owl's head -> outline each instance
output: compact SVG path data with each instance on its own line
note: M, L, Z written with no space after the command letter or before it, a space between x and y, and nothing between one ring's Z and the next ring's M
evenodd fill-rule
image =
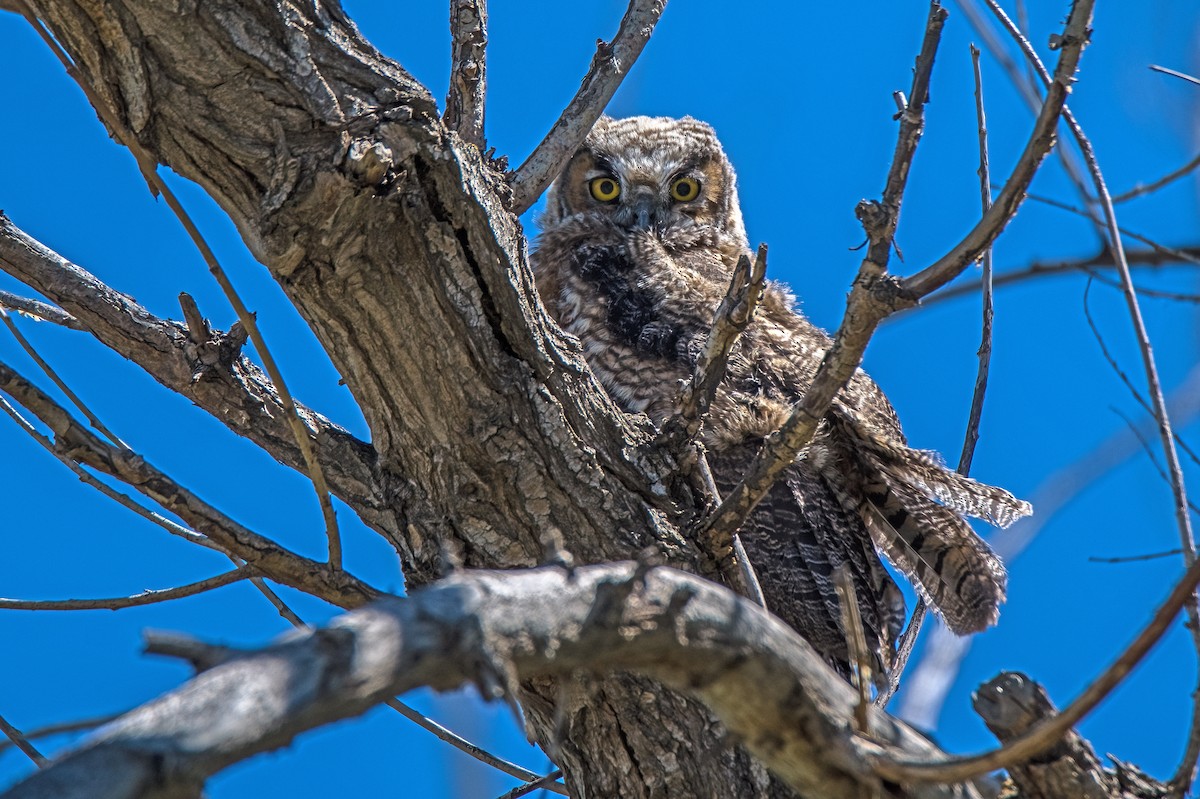
M546 210L541 222L544 229L573 216L585 213L604 216L621 228L660 231L691 223L714 227L734 237L741 244L746 238L736 191L736 176L711 126L692 118L640 117L617 119L602 117L549 191Z

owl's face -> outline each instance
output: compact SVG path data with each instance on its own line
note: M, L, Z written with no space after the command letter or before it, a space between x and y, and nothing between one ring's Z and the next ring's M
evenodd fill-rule
M745 235L737 199L735 175L711 127L688 116L682 119L639 117L616 119L602 117L549 191L546 213L541 221L544 229L569 217L584 214L603 216L619 227L662 232L678 225L692 223L718 228L744 242Z

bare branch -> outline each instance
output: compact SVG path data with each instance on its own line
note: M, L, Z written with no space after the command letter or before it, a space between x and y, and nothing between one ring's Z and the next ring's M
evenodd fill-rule
M84 416L93 427L120 448L128 449L127 445L108 429L73 390L64 381L29 341L4 309L0 306L0 319L20 346L26 353Z
M1069 110L1064 109L1064 117L1076 141L1091 175L1104 216L1110 245L1121 280L1122 288L1142 359L1150 399L1167 463L1174 502L1174 508L1185 562L1190 568L1198 564L1183 474L1175 444L1175 438L1160 381L1157 366L1132 279L1112 201L1091 143ZM1171 782L1173 787L1183 794L1192 783L1200 748L1200 726L1194 725L1189 740L1188 752ZM993 0L985 0L1003 25L1007 28L1043 81L1049 80L1047 74L1033 49ZM1200 608L1194 588L1186 602L1194 649L1200 657ZM1200 690L1194 697L1193 722L1200 725Z
M219 420L235 433L248 438L286 465L303 472L305 462L286 421L286 412L275 389L262 370L237 352L225 337L217 336L196 346L187 327L160 318L26 234L0 212L0 269L57 302L74 322L70 327L88 331L106 346L137 364L164 386L183 395ZM403 487L381 483L388 478L379 470L374 449L307 407L299 408L337 495L358 512L364 521L394 543L401 542L406 524L398 507L378 504L374 498L403 496Z
M1024 70L1005 48L998 34L978 6L979 0L954 0L971 27L980 36L989 52L998 62L1028 109L1036 116L1042 107L1040 83L1033 69L1026 64ZM1090 207L1094 206L1095 200L1087 186L1085 171L1075 152L1068 148L1058 147L1055 151L1068 179L1084 205ZM1103 223L1089 212L1090 218L1100 234L1099 240L1103 241L1102 229ZM1024 10L1023 5L1018 5L1018 13Z
M22 732L10 724L4 717L0 715L0 730L11 743L19 749L40 768L46 767L48 761L28 740Z
M1090 562L1116 564L1151 560L1174 556L1182 554L1182 549L1176 548L1167 551L1128 556L1104 557L1089 556L1087 560Z
M552 786L557 784L555 781L563 775L562 769L558 769L536 779L517 787L501 796L499 799L519 799L519 797L525 796L534 791L542 788L553 790Z
M640 54L665 8L666 0L631 0L612 43L600 42L590 68L579 90L542 141L520 167L508 178L513 190L512 210L519 215L533 205L578 149Z
M1036 764L1015 764L1007 772L1024 797L1079 797L1123 799L1133 796L1144 797L1165 796L1165 786L1113 759L1118 769L1114 772L1104 769L1092 746L1071 728L1052 750L1039 758ZM973 698L974 707L994 734L1004 743L1012 740L1039 722L1052 717L1057 711L1043 688L1024 674L1004 672L981 686Z
M971 779L997 769L1006 768L1028 760L1060 741L1071 728L1101 702L1134 668L1167 631L1181 610L1191 601L1200 582L1200 560L1193 561L1146 626L1126 649L1066 708L1058 715L1045 719L998 749L973 756L955 758L939 764L896 759L884 752L868 753L882 777L903 783L920 782L954 782Z
M393 696L384 703L438 738L483 763L511 776L527 781L527 783L560 795L568 795L566 787L556 781L563 773L557 770L550 775L539 775L501 758L453 732L417 711Z
M958 274L991 244L1015 214L1038 167L1053 146L1055 129L1060 118L1067 118L1069 114L1065 101L1071 87L1082 50L1088 43L1093 3L1086 0L1073 6L1061 39L1061 54L1030 138L1017 163L992 207L958 245L932 265L903 281L903 289L921 298L943 285Z
M753 265L745 255L738 261L726 293L715 313L713 322L703 350L698 357L693 375L681 392L677 412L663 427L662 437L669 445L677 448L695 439L699 432L725 374L730 353L738 338L753 319L762 295L765 282L767 248L764 244L759 246Z
M55 611L92 610L114 610L148 605L192 596L250 578L255 573L250 567L241 567L203 580L168 589L148 590L129 596L101 599L31 600L0 598L0 610Z
M486 93L487 0L450 0L450 28L452 36L452 61L449 87L443 121L447 127L457 132L464 141L483 149Z
M117 713L47 725L31 730L23 735L26 740L46 738L67 733L76 732L93 729L116 719L122 714ZM0 752L15 745L11 740L1 740L0 745Z
M42 434L11 405L7 400L0 396L0 409L16 422L18 426L52 455L71 470L83 482L99 491L105 496L164 529L171 534L203 547L223 552L221 548L206 537L146 508L128 496L117 491L82 468L79 464L57 449L53 441Z
M1052 261L1036 261L1024 268L1001 273L993 276L993 288L1009 286L1036 278L1076 272L1096 276L1095 267L1115 267L1111 250L1107 248L1087 258ZM1178 263L1200 265L1200 247L1173 249L1154 244L1152 250L1140 250L1126 253L1126 262L1131 266L1161 267ZM921 307L964 296L974 296L982 290L982 280L960 283L937 292L922 301ZM1030 195L1029 199L1037 201L1038 197ZM1124 235L1131 235L1128 231L1122 230Z
M437 723L393 696L384 703L391 708L438 738L483 763L514 777L524 780L541 780L537 774L493 754ZM252 578L253 584L279 612L281 616L299 630L312 629L282 599L259 578ZM553 782L546 786L546 790L566 795L566 788ZM156 642L159 652L163 651L161 637Z
M69 314L50 304L19 296L6 291L0 290L0 307L15 311L25 316L39 320L49 322L75 330L85 330L83 326Z
M979 363L969 416L968 424L958 468L959 473L968 476L979 435L979 428L989 375L992 347L992 332L994 315L992 275L992 249L989 245L983 254L981 279L982 287L982 325L981 342L978 352ZM972 45L971 50L975 88L975 98L979 143L979 174L982 212L985 216L991 206L991 188L986 119L979 57L981 52Z
M302 418L280 371L259 329L254 315L247 308L201 233L174 193L157 172L157 163L122 123L95 90L85 75L75 67L70 58L42 23L31 0L24 0L27 8L26 19L54 53L70 76L77 82L100 117L116 139L128 149L134 157L144 178L163 199L182 224L250 337L277 391L288 422L304 460L306 471L313 484L325 522L329 551L329 564L335 569L340 569L342 556L340 534L326 479Z
M1149 68L1153 71L1179 78L1193 84L1200 86L1200 78L1195 77L1175 70L1156 65L1150 65Z
M238 654L163 697L129 713L5 794L6 799L40 798L51 785L58 799L134 797L154 778L157 788L195 786L226 765L283 745L304 730L358 714L394 694L422 685L444 690L509 669L520 679L546 674L604 673L616 669L641 673L693 693L715 711L733 734L742 736L756 756L795 789L833 799L856 799L875 782L865 762L857 757L848 726L856 700L853 690L832 672L797 634L747 601L716 585L678 571L624 564L578 568L572 573L553 567L525 571L460 572L403 600L385 600L334 620L327 628L287 637L261 652ZM938 758L941 753L923 737L872 708L872 725L879 741L919 758ZM907 791L912 798L976 795L970 789L929 785Z
M1009 534L995 540L996 555L1010 564L1057 518L1058 514L1083 494L1084 489L1115 469L1142 450L1138 436L1123 427L1074 462L1054 473L1041 483L1030 498L1038 513L1031 518L1021 520L1010 529ZM931 728L940 714L948 688L953 683L963 658L969 650L973 639L956 635L938 625L927 640L921 660L906 684L904 699L896 714L920 728ZM1172 418L1185 425L1200 416L1200 365L1196 365L1173 392L1169 402Z
M382 593L345 572L303 557L244 527L172 480L137 454L106 443L74 420L63 408L5 364L0 363L0 390L12 397L54 431L56 449L78 463L92 467L127 483L183 519L227 552L240 558L269 578L345 608L359 607Z
M1181 167L1156 180L1146 184L1139 184L1130 190L1112 197L1112 203L1118 204L1156 191L1196 170L1200 165L1200 154L1198 154Z

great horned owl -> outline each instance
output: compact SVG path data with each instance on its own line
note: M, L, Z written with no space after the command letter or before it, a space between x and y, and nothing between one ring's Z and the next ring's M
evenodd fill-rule
M628 412L645 413L660 427L674 412L682 381L690 377L738 259L749 252L732 169L711 127L693 119L602 118L550 189L532 262L543 303L562 327L580 338L589 365L615 400ZM959 635L982 630L996 621L1007 583L1003 565L961 516L966 513L1004 526L1032 509L1006 492L947 470L935 454L908 448L893 408L878 387L860 369L835 401L812 440L740 531L773 612L804 636L828 661L845 674L848 655L833 575L844 564L853 578L870 647L883 670L888 667L905 614L903 598L879 560L876 548L913 581L918 591ZM796 310L794 299L780 284L768 283L757 317L738 341L701 434L718 487L726 491L738 482L766 435L777 429L810 384L831 339Z

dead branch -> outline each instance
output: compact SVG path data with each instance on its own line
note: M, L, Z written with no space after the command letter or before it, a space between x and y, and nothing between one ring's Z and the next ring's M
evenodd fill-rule
M13 294L7 291L0 290L0 307L15 311L23 315L36 320L50 322L70 329L81 330L84 328L71 315L50 304Z
M612 43L598 42L597 52L579 90L542 141L509 179L513 191L512 210L519 215L532 206L575 153L632 67L652 33L666 5L666 0L631 0Z
M256 573L250 567L241 567L206 579L167 589L147 590L134 595L100 599L26 600L0 598L0 610L55 611L97 610L115 610L164 602L192 596L250 578Z
M4 717L0 715L0 730L11 744L16 747L40 768L45 766L48 761L29 741L27 736L7 721Z
M361 606L382 593L342 571L301 556L242 526L171 479L136 453L107 443L82 426L52 399L5 364L0 363L0 389L36 416L54 432L56 449L77 463L91 467L125 482L181 518L228 553L240 558L267 577L324 599L340 607L351 608Z
M1106 247L1101 252L1085 258L1050 261L1036 261L1021 269L1011 270L994 275L993 282L994 288L1006 287L1037 278L1076 273L1094 276L1096 268L1111 268L1115 266L1111 251ZM1156 245L1151 249L1126 252L1126 262L1131 266L1161 267L1176 264L1200 264L1200 247L1170 248ZM955 284L930 296L922 302L922 307L964 296L976 296L982 287L982 281L970 281ZM1036 197L1031 195L1029 199L1037 201ZM1122 234L1129 235L1124 229Z
M1193 561L1148 623L1122 653L1063 711L1036 724L998 749L973 756L956 758L937 764L925 762L897 760L883 751L864 751L864 755L873 761L881 777L903 783L930 781L941 783L968 780L998 769L1007 768L1036 756L1058 743L1069 730L1100 703L1137 665L1166 632L1182 609L1191 601L1200 582L1200 559Z
M1044 799L1048 797L1078 797L1082 799L1125 799L1132 796L1146 799L1168 795L1166 786L1114 759L1115 770L1104 769L1092 746L1074 730L1070 728L1056 744L1033 761L1009 767L1009 776L1020 790L1022 799ZM1005 744L1058 713L1044 688L1022 673L1004 672L981 686L973 698L974 707L992 732Z
M486 99L487 0L450 0L450 28L452 36L452 61L449 87L443 119L445 125L459 134L464 141L483 149Z
M198 790L206 777L235 762L285 744L301 732L337 719L358 715L389 696L422 685L448 690L467 682L502 684L543 674L602 673L615 669L639 672L693 693L715 711L733 734L742 736L755 755L797 790L835 799L859 799L864 788L879 788L865 762L855 757L850 726L857 698L799 636L749 602L712 583L673 570L623 563L566 571L556 567L506 572L460 572L404 600L384 600L334 620L327 628L289 635L261 651L236 654L170 693L127 714L3 795L5 799L142 797L152 784L162 797L170 791ZM922 736L872 708L870 717L879 742L921 758L938 759L942 754ZM907 789L907 797L974 796L970 789L930 785Z
M89 332L105 345L142 367L153 379L191 400L239 435L249 438L279 461L300 471L304 468L303 457L286 422L285 411L270 380L250 359L231 351L219 334L202 345L195 345L187 327L155 316L128 296L105 285L92 274L36 241L0 212L0 269L54 300L72 322L69 327ZM363 520L395 544L404 540L405 523L398 509L381 505L372 498L402 494L402 487L387 483L387 475L380 472L373 448L302 404L299 408L335 493L359 513Z

